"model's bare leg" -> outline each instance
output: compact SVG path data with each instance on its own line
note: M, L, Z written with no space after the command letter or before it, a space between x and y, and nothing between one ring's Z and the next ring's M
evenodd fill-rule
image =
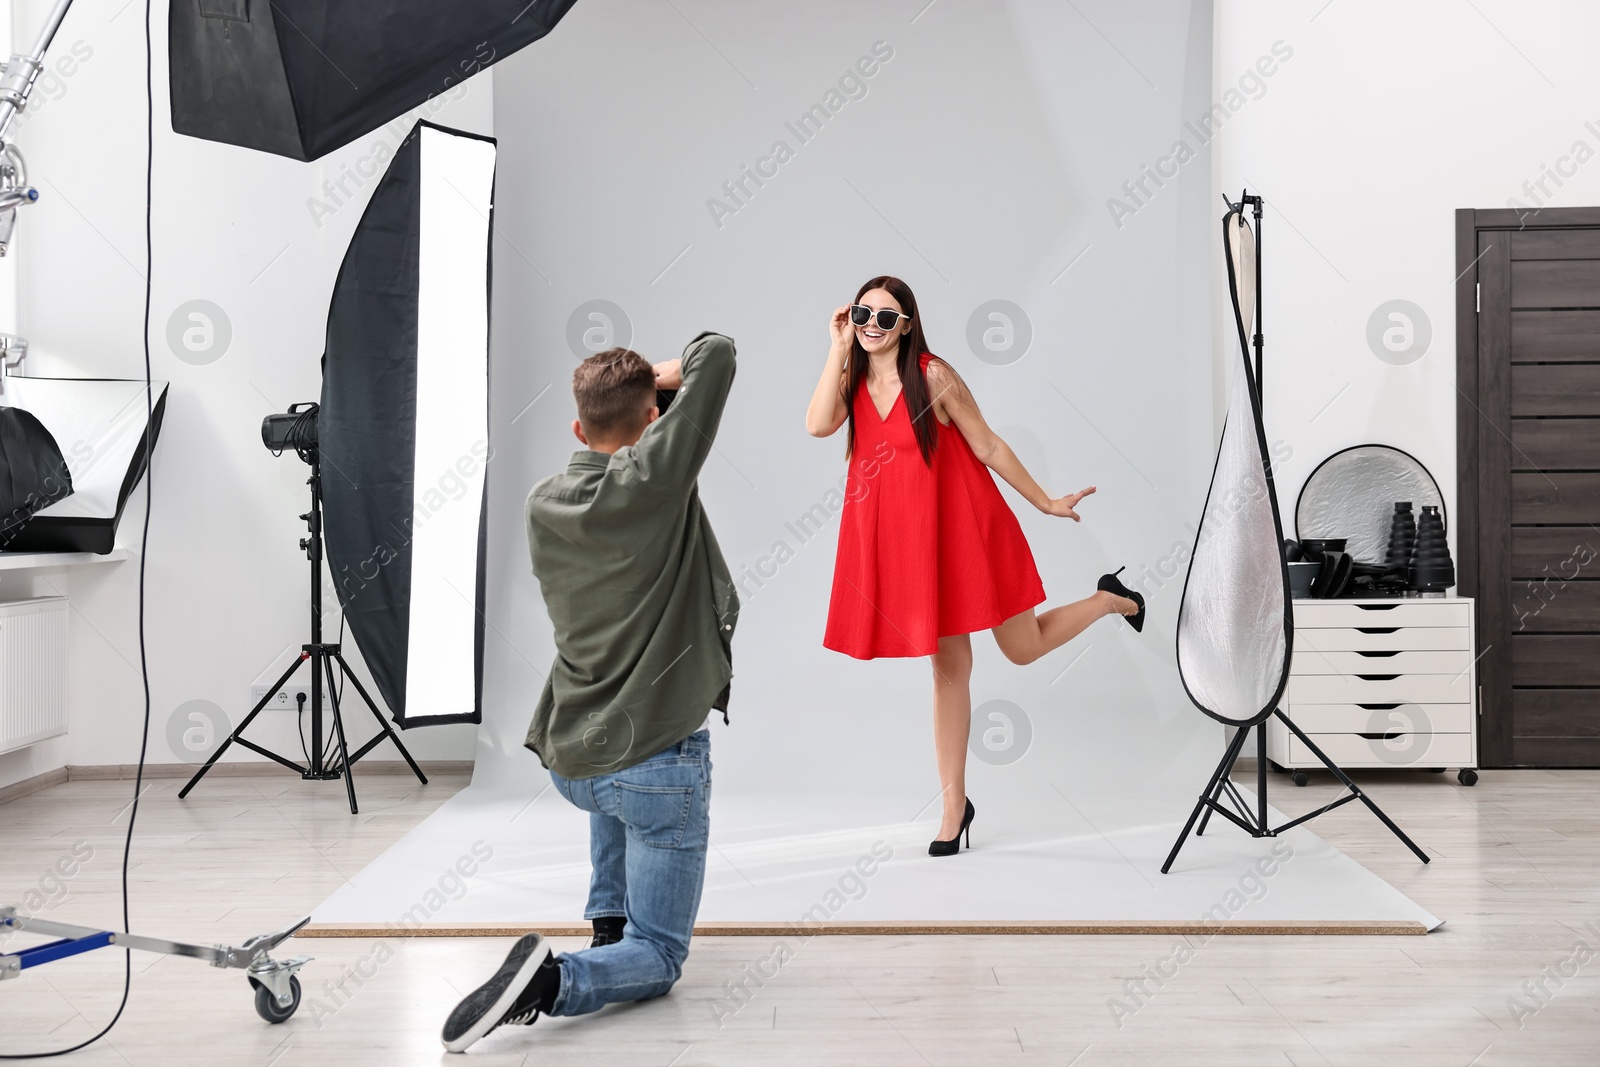
M970 683L972 660L970 634L939 638L938 651L931 657L934 677L934 736L937 766L943 793L942 819L937 839L946 840L955 837L965 812L965 767L970 729L971 707Z
M1048 610L1038 615L1031 609L1010 618L992 631L1003 654L1017 665L1030 663L1074 638L1100 618L1110 614L1135 615L1140 608L1131 600L1100 589L1087 598Z

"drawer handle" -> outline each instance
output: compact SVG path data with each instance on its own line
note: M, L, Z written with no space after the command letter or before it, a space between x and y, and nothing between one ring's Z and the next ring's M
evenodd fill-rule
M1357 706L1367 710L1394 710L1402 705L1399 703L1358 703Z
M1399 654L1399 650L1379 651L1357 650L1358 655L1369 658L1387 658L1395 656Z
M1356 677L1362 680L1369 681L1391 681L1396 679L1402 675L1396 674L1357 674Z
M1380 610L1391 610L1399 606L1398 602L1388 604L1358 604L1357 607L1363 610L1375 611Z
M1400 627L1356 627L1357 631L1366 634L1391 634L1399 631Z
M1356 735L1367 740L1392 740L1407 736L1406 734L1396 731L1389 732L1361 732Z

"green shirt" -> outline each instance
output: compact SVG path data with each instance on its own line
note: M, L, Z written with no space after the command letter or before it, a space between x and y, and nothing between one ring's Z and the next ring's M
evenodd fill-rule
M636 765L698 729L712 707L726 714L731 674L731 643L740 602L698 495L696 478L711 449L736 368L734 343L724 335L703 333L688 345L682 358L682 387L666 412L646 429L637 443L610 454L584 449L574 453L566 471L538 482L527 499L526 518L531 559L553 626L557 652L525 741L549 769L566 778L582 779Z

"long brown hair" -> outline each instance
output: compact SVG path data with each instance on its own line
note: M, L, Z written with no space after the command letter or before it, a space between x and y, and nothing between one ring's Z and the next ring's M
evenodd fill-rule
M911 321L911 329L899 338L897 369L902 388L902 399L911 420L922 458L929 465L938 439L938 421L931 404L928 386L920 365L920 356L928 350L915 297L908 285L896 276L877 276L865 282L856 293L855 302L859 303L864 294L875 289L884 289L898 302L902 311ZM854 399L859 389L863 388L870 360L852 329L851 351L845 380L845 396L848 414L847 455L853 455L856 438L855 410Z

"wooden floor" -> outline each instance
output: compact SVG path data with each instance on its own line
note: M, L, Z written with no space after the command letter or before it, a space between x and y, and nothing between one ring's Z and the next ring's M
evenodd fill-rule
M256 1018L245 978L190 960L135 954L133 991L123 1020L107 1038L68 1061L123 1065L585 1064L636 1067L819 1064L1227 1065L1467 1066L1596 1064L1600 1052L1600 772L1489 772L1470 790L1446 776L1396 771L1359 779L1435 859L1423 867L1356 804L1318 820L1313 828L1448 922L1439 933L1409 938L1094 936L819 937L780 948L776 938L697 937L681 983L665 999L496 1032L465 1059L443 1055L436 1035L450 1006L499 964L504 939L379 938L290 942L290 951L312 954L299 1015L275 1028ZM215 778L180 803L175 779L146 784L130 874L136 931L202 942L236 942L304 913L466 782L443 777L424 788L405 776L361 777L362 815L348 815L340 785L275 778ZM0 902L55 899L37 914L69 922L118 924L118 870L132 782L73 781L0 806ZM104 949L0 983L0 1053L58 1048L89 1036L113 1015L122 989L122 954ZM1300 790L1275 777L1274 803L1287 812L1306 811L1335 795L1325 775Z

